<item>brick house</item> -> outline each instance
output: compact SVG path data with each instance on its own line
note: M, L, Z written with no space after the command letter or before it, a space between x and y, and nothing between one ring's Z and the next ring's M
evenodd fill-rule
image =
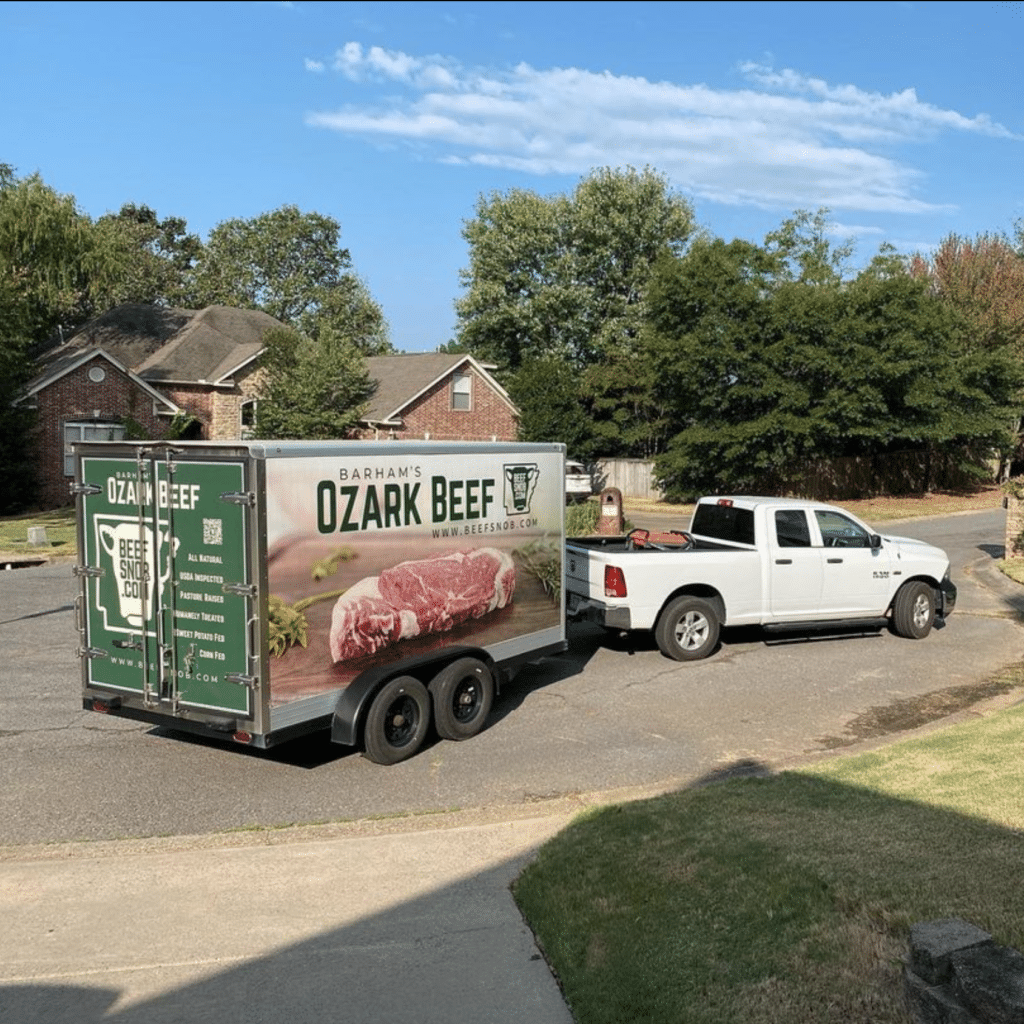
M178 438L235 441L246 436L253 423L260 380L258 364L264 333L282 323L260 311L214 306L199 311L133 304L120 306L86 324L67 341L39 357L40 373L28 384L20 401L37 412L32 442L37 466L38 500L44 508L69 504L74 470L71 443L80 440L120 440L131 436L162 439L173 429ZM361 438L515 439L518 415L507 394L480 363L465 355L426 354L372 357L366 361L377 388L360 433Z
M74 476L70 444L77 440L119 440L132 435L162 440L174 426L188 425L178 436L190 439L238 440L255 396L263 334L281 322L260 311L213 306L197 311L147 305L121 305L84 325L66 342L45 352L39 359L40 372L27 386L20 402L36 410L33 444L37 467L38 501L46 508L69 503L68 487Z
M366 359L369 373L377 386L363 419L362 439L409 439L511 441L517 438L519 413L507 393L482 364L467 354L426 353L377 356Z

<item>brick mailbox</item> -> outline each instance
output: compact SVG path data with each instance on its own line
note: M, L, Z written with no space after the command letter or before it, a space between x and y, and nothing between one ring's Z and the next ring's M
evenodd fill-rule
M622 494L618 488L611 487L603 490L600 495L600 513L597 526L597 533L607 535L621 535L624 531L624 522L622 506Z

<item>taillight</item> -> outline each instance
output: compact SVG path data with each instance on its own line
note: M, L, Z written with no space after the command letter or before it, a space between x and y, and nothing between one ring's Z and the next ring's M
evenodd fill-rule
M606 597L611 597L622 598L627 596L626 582L621 568L614 566L610 566L606 565L604 575L604 588Z

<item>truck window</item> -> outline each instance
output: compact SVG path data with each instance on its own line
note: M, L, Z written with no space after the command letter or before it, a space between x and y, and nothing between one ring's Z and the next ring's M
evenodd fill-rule
M807 518L805 512L801 510L778 510L775 514L775 524L778 547L811 547L811 538Z
M815 514L825 547L870 548L870 535L856 523L839 513L828 510L815 510Z
M691 525L692 533L729 542L755 545L753 510L709 503L698 505Z

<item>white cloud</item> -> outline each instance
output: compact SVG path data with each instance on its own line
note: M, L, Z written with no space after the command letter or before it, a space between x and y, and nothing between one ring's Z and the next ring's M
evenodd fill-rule
M871 236L880 236L885 233L884 229L875 225L851 225L830 221L826 227L826 233L832 237L845 238Z
M583 174L598 166L654 166L695 196L722 203L770 208L819 207L874 212L919 213L942 208L915 195L923 175L891 155L896 147L919 144L940 133L965 132L1018 141L1018 137L983 114L970 117L920 101L912 88L884 96L752 62L739 68L751 85L745 89L727 90L568 68L536 69L524 63L506 71L468 69L440 56L420 57L349 42L334 55L333 67L353 83L398 85L401 94L380 94L377 102L308 115L307 124L373 139L426 146L437 161L507 168L535 174Z

